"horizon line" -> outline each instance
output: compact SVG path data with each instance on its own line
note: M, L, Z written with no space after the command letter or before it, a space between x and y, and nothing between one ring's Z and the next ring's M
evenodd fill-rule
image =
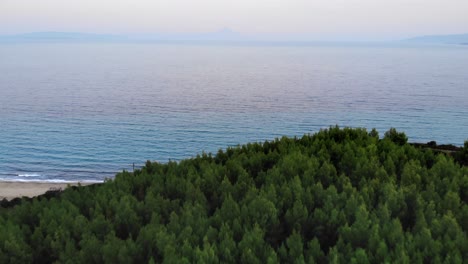
M424 34L408 37L404 37L384 39L368 38L360 37L352 38L346 35L322 36L310 34L269 33L261 33L253 34L234 31L224 26L221 30L205 32L162 32L140 33L101 33L81 31L33 31L20 33L0 34L0 39L7 40L69 40L97 40L137 42L146 41L220 41L243 42L281 42L286 43L290 42L305 43L311 43L330 42L335 43L339 42L350 43L381 43L398 42L412 40L432 38L465 37L468 39L468 33L452 34Z

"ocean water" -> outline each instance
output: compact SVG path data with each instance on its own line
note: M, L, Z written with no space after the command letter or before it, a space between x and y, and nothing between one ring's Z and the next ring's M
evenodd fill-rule
M31 43L27 44L0 44L0 180L31 181L99 181L113 176L120 171L142 166L147 159L164 162L192 157L203 152L217 152L218 149L254 141L270 140L283 136L301 136L334 125L356 127L377 128L381 135L391 127L404 131L412 142L426 142L434 139L439 143L462 145L468 138L468 46L337 45L281 46L149 44Z

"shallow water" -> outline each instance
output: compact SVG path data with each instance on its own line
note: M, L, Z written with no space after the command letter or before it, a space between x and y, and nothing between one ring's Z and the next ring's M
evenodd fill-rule
M412 142L426 142L432 140L460 145L468 138L468 46L339 46L254 46L204 45L124 44L89 44L0 44L0 179L19 180L102 180L123 169L131 170L133 162L138 168L147 160L167 161L188 158L202 152L215 152L220 148L255 141L270 140L283 135L298 136L337 124L343 126L377 128L381 135L391 127L404 131Z

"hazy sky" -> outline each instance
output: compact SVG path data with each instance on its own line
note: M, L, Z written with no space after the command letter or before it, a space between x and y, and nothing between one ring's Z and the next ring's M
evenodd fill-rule
M313 38L331 38L384 39L400 38L417 35L434 34L468 33L468 0L0 0L0 34L12 34L39 31L66 31L100 33L144 33L167 32L208 32L227 27L237 32L248 34L285 34L289 36L309 36Z

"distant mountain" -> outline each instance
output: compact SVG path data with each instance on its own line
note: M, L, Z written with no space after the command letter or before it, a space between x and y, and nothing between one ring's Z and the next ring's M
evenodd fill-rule
M6 35L0 36L0 42L77 42L100 41L122 41L127 39L125 36L106 34L78 33L80 32L32 32L34 33L29 33L13 35Z
M236 41L249 40L245 36L232 30L228 28L224 28L215 32L197 33L158 33L148 34L132 35L130 38L137 41Z
M246 43L250 45L325 45L333 45L340 44L351 45L374 44L377 42L340 39L336 37L316 36L305 34L245 34L234 31L226 27L213 32L191 33L171 33L162 32L137 34L133 33L125 34L101 34L74 32L36 32L12 35L0 35L0 43L81 43L85 42L140 43L194 43L198 44L219 43L237 44L242 45ZM426 42L433 43L436 39L450 36L426 36L405 40L412 42ZM453 42L458 44L463 43L468 43L468 33L459 41ZM447 43L447 41L438 40L437 43Z
M239 33L235 32L228 28L224 28L218 31L203 33L164 33L144 34L122 35L101 34L70 32L37 32L13 35L0 35L0 42L141 42L164 41L236 41L249 40Z
M448 44L461 44L466 45L468 42L468 32L467 34L463 34L443 35L432 35L415 37L415 38L406 39L406 41L410 42L419 43L427 43Z

